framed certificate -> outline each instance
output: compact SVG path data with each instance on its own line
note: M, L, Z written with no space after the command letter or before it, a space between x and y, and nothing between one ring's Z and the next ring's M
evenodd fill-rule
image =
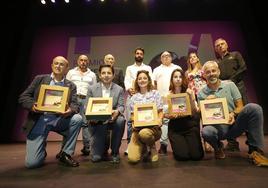
M158 125L158 114L157 110L156 105L155 103L148 103L146 104L135 104L134 107L134 119L133 126L134 128L141 127L153 126Z
M37 108L39 111L54 112L62 113L66 111L66 107L68 100L69 92L69 88L67 87L52 85L46 85L42 84L40 88L40 90L37 102Z
M226 98L218 98L214 99L204 100L200 101L200 108L201 112L202 120L203 125L212 124L228 124L229 118L229 112Z
M105 98L101 97L99 97L95 98L91 97L88 102L85 114L88 120L96 120L103 121L107 120L111 117L112 111L112 98L110 97Z
M178 94L170 94L167 96L168 108L169 114L176 114L178 113L184 115L192 115L191 105L190 102L190 98L188 94L186 93L182 93Z

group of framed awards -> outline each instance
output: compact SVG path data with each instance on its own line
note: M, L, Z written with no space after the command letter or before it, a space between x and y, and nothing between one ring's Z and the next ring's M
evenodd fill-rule
M37 109L41 111L53 112L57 113L61 113L65 112L69 95L69 88L67 87L46 85L41 85L40 92L38 98L37 105ZM217 98L215 99L203 100L199 103L201 112L201 116L203 125L214 124L227 124L229 119L229 113L226 98ZM111 118L112 112L112 98L108 97L104 98L100 97L94 98L89 98L85 114L88 120L106 121ZM154 126L158 124L158 111L155 103L149 103L145 104L134 104L133 123L133 127L143 127ZM186 93L182 93L178 94L171 94L167 96L166 101L168 105L168 114L179 114L187 116L191 116L192 114L190 99L189 95Z

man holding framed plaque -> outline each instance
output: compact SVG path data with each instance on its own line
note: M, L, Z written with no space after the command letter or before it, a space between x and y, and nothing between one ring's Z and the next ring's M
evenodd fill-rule
M29 111L28 118L23 128L27 135L26 148L26 155L25 164L27 168L36 168L42 166L46 157L46 140L49 133L51 131L64 135L64 140L61 151L58 156L59 163L67 166L76 167L80 164L71 157L75 150L76 141L79 133L82 122L82 117L78 114L79 110L79 106L77 102L76 93L76 87L74 83L64 78L67 71L69 63L63 56L58 56L53 59L51 66L53 72L49 75L40 75L36 76L30 85L19 97L19 102L23 107ZM66 86L69 90L69 97L65 97L67 105L64 112L53 113L49 111L43 111L37 107L37 99L40 93L41 85L56 86L64 88ZM54 92L53 96L59 93L58 92ZM53 86L49 89L52 90Z
M225 155L223 149L223 144L221 140L238 137L244 132L246 132L247 138L246 144L248 145L249 149L248 151L249 157L257 166L268 166L268 159L264 157L262 149L264 145L263 120L263 114L261 106L253 103L249 103L243 107L242 97L236 85L231 81L223 81L219 80L220 72L218 65L215 61L207 61L203 66L204 76L207 80L207 84L198 94L198 100L200 101L206 99L221 98L225 97L227 101L229 112L229 120L228 124L213 124L205 126L202 130L202 135L205 141L207 141L214 148L215 154L215 159L224 159Z
M91 160L94 162L98 162L104 159L104 155L106 151L105 143L108 129L112 129L111 146L111 150L112 160L111 162L115 163L119 163L120 159L119 148L120 148L125 126L125 119L123 115L124 111L124 95L123 97L124 92L123 88L116 84L112 82L114 77L114 68L110 65L102 64L99 68L99 77L101 81L89 88L87 95L87 100L93 97L103 97L103 99L112 98L112 108L111 117L106 120L99 120L101 121L91 120L89 122L90 124L89 129L91 136ZM110 104L108 99L108 103L104 103L104 105Z

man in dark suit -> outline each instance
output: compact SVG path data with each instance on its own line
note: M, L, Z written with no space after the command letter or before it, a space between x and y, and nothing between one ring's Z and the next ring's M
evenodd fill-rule
M112 82L114 78L114 68L110 65L102 64L99 68L99 76L100 82L90 87L88 91L87 98L94 97L112 97L113 102L112 107L113 109L111 117L108 121L90 121L89 130L91 134L91 159L94 163L103 160L103 156L107 150L105 142L106 140L108 130L111 129L112 133L111 142L112 158L111 162L116 163L120 162L119 148L120 148L125 126L125 119L123 115L124 111L124 95L123 97L124 92L123 88L116 84Z
M67 166L76 167L80 164L71 157L75 150L76 142L82 123L82 117L78 114L79 110L79 107L77 103L76 91L76 87L74 83L65 79L65 75L68 69L69 62L62 56L58 56L53 59L51 66L52 70L51 74L36 76L32 82L24 92L19 97L19 102L23 107L29 111L28 118L23 128L27 135L26 148L26 155L25 164L27 168L36 168L42 166L46 157L46 140L49 133L51 131L64 135L64 141L62 146L62 150L58 157L60 164ZM57 85L69 88L69 95L67 103L66 111L62 113L53 113L40 111L37 107L37 101L40 90L41 84L50 85Z

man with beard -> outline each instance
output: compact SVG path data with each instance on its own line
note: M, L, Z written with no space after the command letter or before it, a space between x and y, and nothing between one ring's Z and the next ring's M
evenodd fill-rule
M144 49L140 47L139 47L134 50L135 57L135 63L127 67L125 75L124 83L125 85L125 89L128 93L128 97L126 103L126 118L128 123L128 127L127 138L128 144L130 141L131 135L132 129L131 131L132 127L130 120L129 122L130 115L130 111L128 103L129 101L129 99L134 93L135 95L134 84L137 74L137 72L141 70L145 70L149 72L150 77L152 78L152 70L150 66L143 63L144 55ZM127 149L125 152L125 155L129 154L128 153Z
M234 82L238 88L240 92L242 97L243 105L247 105L248 101L246 93L246 88L243 80L245 72L246 72L247 68L244 60L242 56L238 51L230 52L228 50L228 46L227 42L223 38L219 38L214 42L215 51L218 55L218 62L219 68L221 72L220 79L223 80L230 80ZM235 140L229 140L228 138L228 143L225 149L229 151L240 151L239 147L239 143Z
M203 128L201 132L204 139L207 142L214 148L215 153L215 159L224 159L225 155L223 149L223 144L220 140L229 139L233 139L239 136L244 132L247 132L247 139L246 143L249 148L248 153L249 159L253 162L258 166L268 166L268 159L263 156L264 154L262 150L264 144L263 121L263 112L261 106L253 103L249 103L243 106L242 98L240 93L236 85L231 81L223 81L219 79L220 75L220 70L216 61L207 61L203 66L204 76L207 81L207 85L198 93L197 97L199 101L206 99L221 98L225 97L227 101L229 112L229 120L228 124L224 124L208 125Z
M77 62L77 67L76 67L72 69L67 73L66 78L71 81L74 82L77 87L77 97L80 109L80 114L83 118L82 133L83 143L83 147L81 150L82 154L88 156L90 152L90 136L86 119L85 114L85 107L84 107L86 99L87 92L89 87L95 84L96 84L96 76L94 72L93 72L88 68L89 60L87 56L82 54L78 57Z

